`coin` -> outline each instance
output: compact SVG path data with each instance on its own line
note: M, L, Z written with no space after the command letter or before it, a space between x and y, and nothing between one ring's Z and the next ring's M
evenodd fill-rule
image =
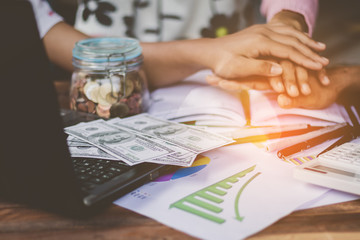
M110 105L106 106L102 105L103 104L98 104L96 107L96 111L97 115L101 117L108 118L110 117L110 111L109 113L110 107Z
M91 91L90 94L90 98L88 99L94 102L94 103L98 103L99 101L99 86L95 86Z
M129 108L126 104L118 102L118 103L113 104L110 109L110 117L119 117L121 118L127 116L129 112Z
M99 84L97 82L93 81L88 81L84 86L84 93L87 98L92 101L96 103L98 102L97 99L99 87Z

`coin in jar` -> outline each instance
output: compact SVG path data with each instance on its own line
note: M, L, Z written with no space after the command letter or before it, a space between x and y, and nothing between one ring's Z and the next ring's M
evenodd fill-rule
M118 99L118 91L116 88L116 86L110 83L105 83L100 86L99 92L101 99L104 99L107 103L112 104L116 103Z
M96 111L97 115L101 117L108 118L110 117L110 113L109 111L110 107L109 105L105 106L101 104L98 104L96 107Z
M124 103L118 102L114 104L113 104L110 109L110 117L121 117L119 118L125 117L127 116L129 112L129 107Z
M92 101L96 103L98 102L97 97L98 99L99 85L97 82L93 81L88 81L84 86L84 93L87 98Z

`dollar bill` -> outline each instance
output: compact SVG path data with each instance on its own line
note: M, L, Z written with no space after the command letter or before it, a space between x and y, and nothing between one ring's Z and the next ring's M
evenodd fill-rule
M186 148L182 146L179 146L169 141L159 138L155 135L153 135L140 131L137 132L140 134L147 134L149 138L150 137L155 141L161 141L161 143L174 150L175 151L171 154L162 157L149 160L149 162L164 164L175 165L180 166L187 167L191 166L197 155L197 153L190 149ZM112 126L118 127L116 123L117 120L112 120L107 121L107 123L112 124L113 121L115 121L114 125ZM136 121L138 114L136 117L130 119ZM137 131L136 129L132 128L133 130ZM124 125L121 127L125 127Z
M73 136L69 136L67 139L69 150L72 157L77 157L90 158L110 160L115 160L120 161L118 159L99 148L91 144ZM146 160L149 162L163 164L181 166L186 167L191 166L197 155L189 151L186 151L187 154L184 154L183 151L177 151L173 148L175 152L169 155L163 157Z
M117 127L127 127L139 132L153 136L165 140L189 150L197 154L222 146L226 145L233 142L233 140L229 138L186 125L155 118L155 117L145 113L130 117L121 119L119 118L115 118L106 122Z
M72 157L91 158L109 160L119 160L101 149L82 140L71 136L69 136L67 140L69 151Z
M165 156L174 152L174 150L166 146L159 141L154 141L150 138L144 135L143 136L134 131L119 126L115 127L108 124L103 120L101 119L90 122L79 124L74 126L68 127L64 129L66 133L91 144L103 150L116 158L125 162L130 165L136 164L160 157Z
M192 164L196 158L197 154L185 155L171 154L166 156L152 159L149 160L149 162L163 164L180 166L184 167L188 167L192 165Z

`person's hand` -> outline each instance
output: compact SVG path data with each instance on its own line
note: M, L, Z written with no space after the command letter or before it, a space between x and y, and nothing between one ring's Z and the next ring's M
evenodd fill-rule
M279 94L277 100L280 107L287 108L293 108L297 107L311 109L319 109L327 107L336 101L336 100L342 91L347 88L351 88L353 90L360 90L360 66L355 66L349 67L341 66L337 67L331 68L326 71L330 79L330 84L327 86L322 86L316 78L318 77L318 73L311 73L309 76L309 83L312 90L311 94L307 95L300 95L297 97L291 97L285 94Z
M290 96L284 93L278 95L277 101L280 107L285 108L300 108L315 109L319 109L327 107L333 103L334 103L338 95L338 90L334 87L335 85L334 83L327 85L329 86L324 86L320 84L315 73L309 74L309 79L308 83L312 90L310 94L304 95L299 95L295 97Z
M279 93L286 93L292 97L296 97L301 94L308 95L312 92L308 81L308 70L305 68L299 65L287 60L280 60L279 62L283 69L283 72L281 76L272 77L268 80L270 80L270 84L275 91ZM298 13L284 10L276 14L267 24L269 27L275 31L278 31L278 26L287 26L295 29L302 32L308 32L308 27L303 16ZM321 84L325 86L329 84L329 80L323 71L319 71L318 78Z
M251 90L249 89L258 90L271 90L272 88L267 78L261 77L249 77L243 78L239 81L240 80L229 80L221 78L215 75L208 75L207 77L206 75L206 80L209 85L214 86L226 91L231 92L239 92L243 90Z
M312 90L309 84L309 74L308 70L303 67L293 63L287 60L282 60L279 62L283 69L283 72L281 76L270 77L269 82L273 90L279 93L286 93L292 97L296 97L300 95L300 94L307 95L311 94ZM324 86L330 85L330 81L326 75L325 70L321 70L317 72L317 80Z
M350 67L342 66L337 67L329 68L321 73L312 71L309 74L308 83L312 90L311 94L305 95L301 94L296 97L292 97L285 93L282 93L278 95L277 101L280 107L287 108L296 108L319 109L327 107L336 101L339 95L344 89L349 88L360 91L360 66L354 66ZM270 83L266 78L256 77L243 78L241 81L235 80L226 80L210 74L206 79L209 84L220 88L227 91L238 92L245 89L266 90L272 89ZM330 79L330 84L326 86L322 85L318 79L319 74L321 75L327 74Z
M301 94L296 97L292 97L285 93L280 93L278 96L277 101L280 107L285 108L296 108L319 109L324 108L328 106L333 103L336 99L338 95L339 91L338 84L331 82L329 86L325 86L321 85L316 77L319 73L312 73L309 75L309 79L308 83L313 91L309 94L305 95ZM230 92L238 92L242 90L248 89L261 90L268 90L272 89L271 85L267 79L256 78L252 78L242 79L241 81L233 80L226 80L218 77L214 75L207 76L207 81L209 84Z
M213 70L214 74L221 78L230 80L237 79L253 75L271 77L280 75L284 72L280 65L269 60L259 59L266 57L270 57L278 59L286 59L308 69L319 70L328 64L328 60L318 55L315 51L320 51L324 49L324 44L316 42L305 34L291 27L282 25L271 26L264 24L262 25L256 25L230 35L215 39L210 39L202 45L203 54L199 60L203 62Z

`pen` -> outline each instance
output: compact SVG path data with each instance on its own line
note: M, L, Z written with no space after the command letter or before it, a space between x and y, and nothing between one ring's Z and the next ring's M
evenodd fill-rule
M242 104L245 118L246 122L246 126L250 126L251 124L251 120L250 103L250 99L248 90L241 90L239 94L240 100Z
M334 148L341 145L342 144L346 142L348 142L357 137L356 132L355 134L354 128L352 128L350 127L348 132L346 133L339 139L334 143L318 154L317 157L322 154L329 151Z
M322 129L318 130L318 134L316 134L310 138L306 140L297 143L291 146L286 147L282 149L277 152L277 156L280 158L284 158L293 154L307 149L320 144L328 140L342 136L345 132L347 132L350 127L347 123L341 123L343 124L338 124L331 126L326 127Z
M304 134L285 139L275 142L268 144L265 148L267 152L277 151L284 148L292 146L299 143L307 141L307 140L315 137L320 136L326 133L342 127L346 125L346 123L341 123L343 124L339 124L327 126Z
M355 126L359 127L360 125L356 115L354 114L358 112L357 111L354 105L347 105L345 106L344 106L347 113L353 126L355 127Z
M264 127L252 128L242 129L234 131L223 133L221 135L232 138L237 142L233 143L235 144L250 142L265 141L269 139L279 138L284 137L293 136L302 134L321 128L319 127L314 127L307 124L295 124L291 125L275 126Z

